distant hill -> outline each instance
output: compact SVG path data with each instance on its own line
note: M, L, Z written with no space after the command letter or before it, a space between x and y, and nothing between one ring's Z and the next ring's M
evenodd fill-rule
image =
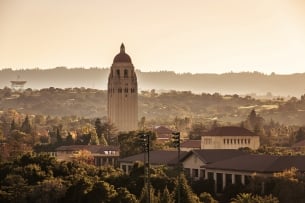
M158 91L166 91L170 90L185 91L191 91L195 93L212 93L217 92L223 94L255 94L264 95L268 93L278 96L294 96L299 97L305 93L305 73L292 74L288 75L279 75L275 74L267 75L257 72L228 73L220 74L192 74L188 73L180 74L171 71L149 72L143 72L137 70L138 83L140 91L154 89ZM21 80L27 80L25 88L39 89L51 87L60 88L85 87L106 90L109 71L109 68L92 68L88 69L80 68L75 68L69 69L65 67L56 67L58 68L44 70L40 69L34 69L18 70L6 69L0 70L0 88L10 87L10 80L16 80L19 75Z

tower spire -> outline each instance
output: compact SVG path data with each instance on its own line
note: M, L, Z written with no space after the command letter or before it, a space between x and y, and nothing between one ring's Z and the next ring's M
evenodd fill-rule
M122 53L125 53L125 48L124 43L122 43L120 49L121 54Z

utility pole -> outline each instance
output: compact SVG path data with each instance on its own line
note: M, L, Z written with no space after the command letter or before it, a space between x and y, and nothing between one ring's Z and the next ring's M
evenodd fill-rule
M180 132L173 132L172 134L173 144L176 149L177 147L178 154L178 158L177 162L178 168L178 189L177 193L178 197L177 196L178 202L179 203L181 202L180 198L181 200L181 170L182 166L181 168L180 157Z
M146 134L142 133L144 134L140 134L140 137L142 141L144 152L144 172L146 180L145 182L146 186L146 191L147 197L146 202L149 203L150 203L150 134ZM147 158L146 160L146 156L147 154Z

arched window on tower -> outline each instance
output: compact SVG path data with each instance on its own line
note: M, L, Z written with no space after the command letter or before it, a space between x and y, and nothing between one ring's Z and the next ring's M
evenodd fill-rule
M122 88L118 88L118 93L122 93Z
M118 69L115 71L117 72L117 76L120 77L120 70Z
M124 78L127 78L128 76L128 70L126 68L124 71Z

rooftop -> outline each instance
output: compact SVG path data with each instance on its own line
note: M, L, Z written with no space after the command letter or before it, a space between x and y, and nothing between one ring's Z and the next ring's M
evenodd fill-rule
M204 134L203 136L257 136L256 134L252 132L247 129L242 127L231 126L228 126L224 127L217 127Z
M229 159L240 156L243 156L249 153L243 151L232 149L203 149L201 150L193 150L189 152L188 153L182 160L182 161L184 160L191 155L194 154L198 156L200 160L206 164L212 163L224 160Z
M188 140L184 141L183 144L182 142L180 146L182 147L180 148L196 148L200 149L201 147L201 140Z
M73 151L86 150L92 152L90 153L95 153L104 154L106 150L107 151L119 151L119 148L114 146L110 146L94 145L69 145L65 146L61 146L57 148L56 147L56 151Z
M269 173L280 172L290 168L294 167L298 169L303 172L305 171L305 156L283 156L265 155L251 154L247 154L249 155L239 156L234 158L221 161L209 164L204 166L204 168L211 169L238 171L256 172L265 173Z
M174 165L177 163L178 159L178 155L177 151L165 151L162 150L158 151L150 151L150 164L157 165ZM144 162L144 153L140 153L142 154L139 154L124 158L120 159L119 158L119 162L128 162L132 163L137 161L141 161ZM187 152L181 152L181 157L183 157L185 156Z

